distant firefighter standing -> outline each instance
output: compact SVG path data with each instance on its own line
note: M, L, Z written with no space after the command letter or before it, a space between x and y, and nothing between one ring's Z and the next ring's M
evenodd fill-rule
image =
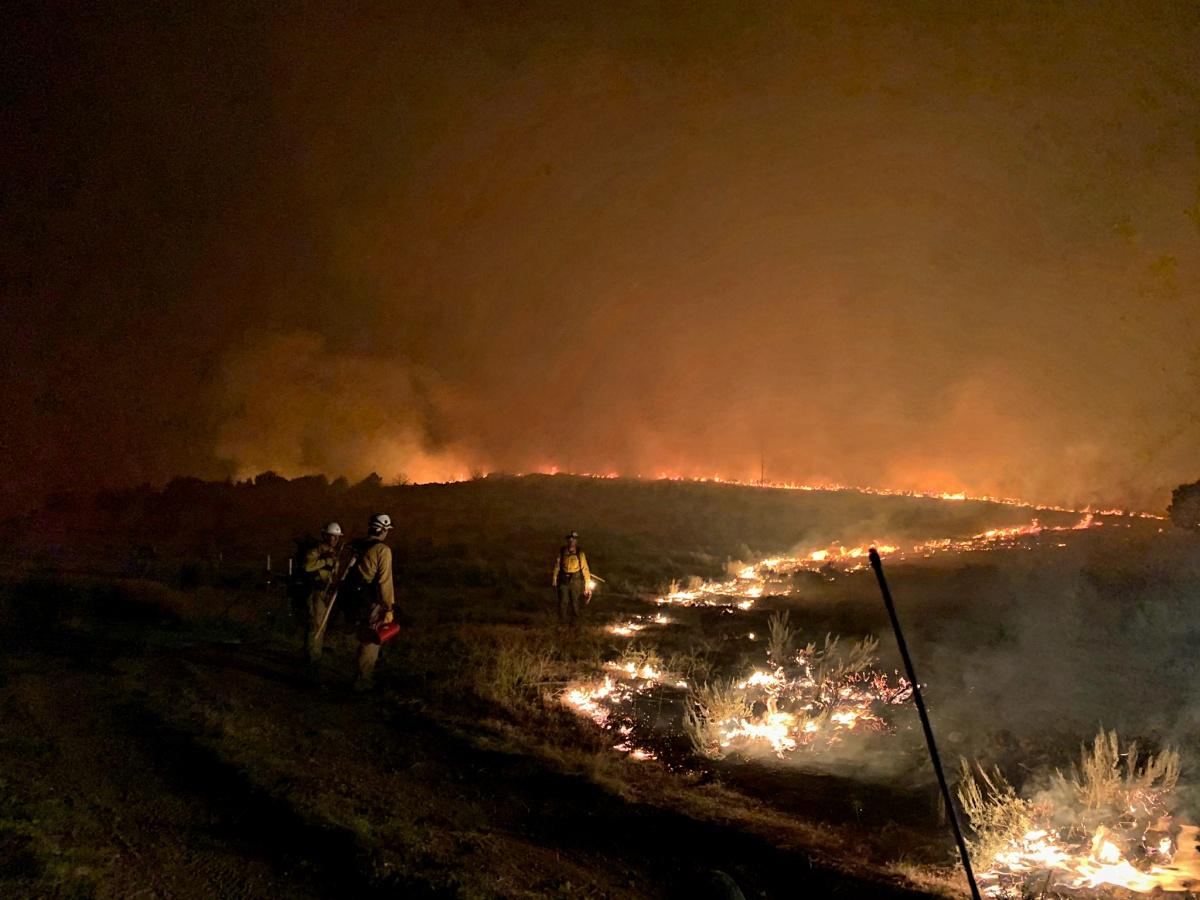
M581 599L588 600L592 596L591 576L586 556L578 544L578 533L573 531L566 536L566 544L560 548L553 578L553 584L557 592L559 621L561 625L573 626L581 614Z

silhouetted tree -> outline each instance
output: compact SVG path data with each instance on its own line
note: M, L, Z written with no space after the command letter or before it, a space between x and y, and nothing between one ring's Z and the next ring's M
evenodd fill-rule
M1200 531L1200 482L1181 485L1173 491L1172 500L1168 513L1173 523L1177 526Z
M354 486L354 489L360 491L372 491L380 488L383 484L383 479L376 473L373 472Z

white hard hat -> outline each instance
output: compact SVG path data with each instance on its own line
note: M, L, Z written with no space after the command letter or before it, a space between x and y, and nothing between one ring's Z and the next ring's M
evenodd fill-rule
M376 514L371 517L369 524L369 530L373 531L390 530L393 526L389 515L385 514Z
M323 533L327 535L332 535L341 536L343 533L339 524L335 522L331 522L323 527Z

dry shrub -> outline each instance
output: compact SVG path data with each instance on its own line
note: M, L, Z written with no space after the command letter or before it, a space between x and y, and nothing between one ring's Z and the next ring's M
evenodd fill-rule
M692 702L685 711L682 724L684 732L688 738L695 752L703 757L716 758L719 754L720 732L717 726L711 720L707 718L696 704Z
M1146 800L1172 791L1177 784L1180 771L1179 753L1170 747L1149 756L1139 769L1139 749L1136 742L1129 745L1122 766L1119 740L1115 730L1107 732L1101 729L1094 739L1091 750L1086 745L1082 747L1079 767L1072 766L1068 776L1058 775L1059 784L1086 811L1124 811L1133 809Z
M704 684L692 691L690 696L693 702L708 719L715 723L719 723L748 718L752 711L745 690L737 687L734 679L724 680L718 679L712 682Z
M712 672L713 662L703 653L692 650L672 653L665 661L665 671L689 681L708 676Z
M727 681L719 679L699 686L690 692L688 705L684 715L683 728L694 748L700 754L712 758L718 755L720 737L719 724L726 722L748 718L752 711L744 689L738 688L733 678Z
M841 638L827 634L823 646L819 650L815 643L809 643L801 655L802 660L808 668L811 679L823 689L825 685L836 686L851 676L869 669L876 661L879 644L878 640L869 636L851 647L847 655L843 655L841 648Z
M990 773L978 765L974 767L964 758L960 760L960 778L956 792L959 800L970 821L975 836L967 841L970 854L986 866L998 854L1033 830L1036 808L1033 802L1019 797L1013 787L996 766Z
M1084 834L1090 834L1098 823L1138 813L1139 808L1155 818L1159 813L1153 809L1177 785L1180 768L1179 753L1170 748L1149 756L1141 766L1136 742L1122 755L1117 733L1101 729L1089 747L1083 746L1079 765L1073 766L1067 776L1057 774L1054 780L1054 791L1040 794L1041 803L1021 798L995 767L990 773L977 766L975 770L965 760L961 760L961 776L957 791L959 800L968 816L976 836L969 844L972 854L986 865L999 853L1031 831L1045 826L1046 821L1070 810L1080 815L1072 820ZM1055 809L1061 803L1066 809Z
M781 614L775 613L770 616L768 624L769 632L767 651L769 658L780 664L792 653L794 632L789 625L790 613L786 611Z
M645 666L660 672L663 670L663 660L654 648L644 648L634 643L632 643L623 650L616 664L623 668L633 666L635 670L641 671Z

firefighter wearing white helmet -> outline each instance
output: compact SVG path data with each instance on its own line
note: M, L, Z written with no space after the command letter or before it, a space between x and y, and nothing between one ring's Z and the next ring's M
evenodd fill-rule
M320 659L323 648L323 626L332 594L338 562L337 549L342 537L342 530L337 522L330 522L323 527L320 539L312 544L305 554L303 565L303 577L308 590L305 608L307 619L305 650L309 661L315 663Z
M393 620L393 608L395 600L392 572L392 553L386 542L393 527L390 517L386 514L375 514L370 517L367 538L357 542L350 577L361 599L356 604L360 630L360 645L358 653L358 671L354 686L356 690L365 690L371 686L372 675L381 646L378 640L371 640L371 630Z

